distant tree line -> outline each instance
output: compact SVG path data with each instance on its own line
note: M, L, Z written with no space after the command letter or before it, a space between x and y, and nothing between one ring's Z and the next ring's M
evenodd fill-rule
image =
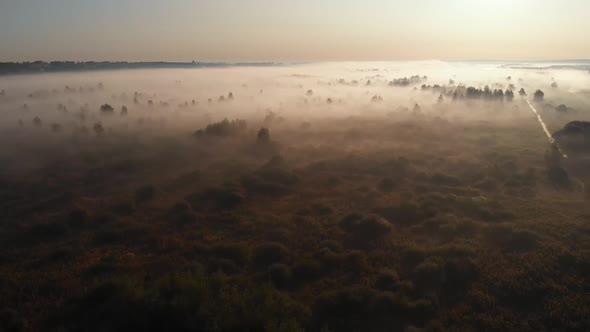
M506 89L505 91L501 89L492 89L487 85L483 88L459 85L460 86L449 86L436 84L431 86L423 84L420 89L423 91L431 91L439 93L442 95L446 95L455 100L458 99L474 99L497 100L513 101L515 95L513 89ZM526 94L522 88L519 92L521 96Z
M212 67L245 66L273 66L279 64L270 62L240 63L210 62L198 62L194 61L190 62L128 62L124 61L118 62L102 61L104 62L89 61L85 62L67 61L54 61L50 62L40 61L32 62L0 62L0 75L32 73L51 72L76 71L107 70L130 69L163 68L189 68Z
M413 75L413 76L394 79L387 84L390 86L408 86L413 84L417 84L423 81L427 80L427 76Z

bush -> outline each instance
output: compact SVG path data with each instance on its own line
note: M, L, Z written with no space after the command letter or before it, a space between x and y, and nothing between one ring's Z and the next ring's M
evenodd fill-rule
M359 214L349 214L340 221L340 226L356 238L360 240L371 241L382 237L388 234L391 230L391 226L387 220L378 216L373 215L367 216L363 216Z
M156 191L154 186L148 185L138 188L135 192L135 203L138 204L144 203L153 199L155 195Z
M298 211L298 214L302 216L311 216L324 217L329 215L333 213L333 209L329 206L319 203L315 203L310 206L311 207L305 208L304 208Z
M378 189L382 192L392 192L396 185L392 178L385 178L381 180L378 185Z
M69 228L65 225L61 223L55 222L48 222L46 223L41 223L33 225L29 230L29 234L35 239L40 240L47 240L59 238L64 236L69 233Z
M205 190L199 193L192 194L186 197L186 200L194 210L206 209L211 210L227 210L235 208L242 202L243 198L238 192L230 188L217 188L213 187Z
M312 309L312 322L314 330L349 331L402 331L408 324L417 323L421 325L433 317L434 310L431 303L425 300L412 302L398 294L389 292L381 292L365 287L351 287L325 293L317 298Z
M225 119L220 122L214 123L207 125L205 129L201 129L196 131L194 135L198 137L205 136L212 136L223 137L234 136L246 130L247 128L247 124L245 120L238 119L230 121L227 119Z
M270 133L268 128L262 128L258 131L257 136L257 143L262 144L270 142Z
M518 230L506 225L497 225L486 228L486 237L492 244L505 250L519 252L532 250L536 248L538 244L538 237L532 232L525 230Z
M79 208L75 208L68 213L68 218L67 216L68 224L73 227L74 227L82 225L88 222L89 220L89 215L87 211L83 209Z
M131 215L135 212L135 208L131 202L122 202L112 206L111 211L115 214L121 216L127 216ZM136 200L137 202L137 197Z
M249 285L240 286L225 279L207 277L200 271L166 275L150 283L129 279L106 282L87 293L66 303L61 311L52 315L46 330L81 331L285 331L302 331L309 319L308 308L279 293L270 287Z
M258 246L254 249L253 258L254 264L258 267L266 267L274 263L282 262L288 255L288 249L283 245L279 243L266 243Z
M188 224L192 223L196 221L196 215L192 211L187 203L183 201L184 202L179 202L174 205L170 210L169 217L175 222L182 225L184 224Z
M268 275L273 284L278 288L286 288L290 286L292 282L292 274L291 270L288 265L282 264L272 264L268 270Z
M377 277L374 283L374 287L380 290L385 291L389 291L396 292L400 287L400 280L397 272L393 271L382 271Z
M243 245L239 244L220 244L211 248L209 251L210 254L219 257L227 259L231 261L240 266L243 266L248 260L249 253L247 248Z
M298 263L294 266L292 270L293 280L295 284L300 286L310 282L316 281L322 277L323 273L322 265L314 260L305 260Z
M109 114L114 112L114 108L110 105L108 104L104 104L100 106L100 110L102 113Z
M421 221L429 217L433 216L432 210L424 208L420 206L416 203L411 201L406 201L397 206L391 207L379 208L375 210L376 213L393 222L406 225Z
M245 176L241 178L241 184L249 193L266 196L282 196L287 194L291 192L290 188L282 184L278 183L269 182L256 176Z

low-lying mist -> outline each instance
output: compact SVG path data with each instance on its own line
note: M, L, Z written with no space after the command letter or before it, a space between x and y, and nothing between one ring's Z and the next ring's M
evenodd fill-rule
M242 67L100 71L0 76L0 330L9 325L14 331L100 331L111 330L248 331L537 330L541 326L570 331L588 330L589 240L590 122L590 74L577 67L499 63L426 61L422 62L321 63Z

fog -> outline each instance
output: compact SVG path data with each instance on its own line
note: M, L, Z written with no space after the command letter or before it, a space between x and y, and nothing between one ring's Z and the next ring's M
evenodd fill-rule
M533 330L545 324L559 330L587 330L587 289L590 162L590 73L573 64L422 61L418 62L320 63L218 68L91 71L0 76L0 309L0 324L9 323L23 331L119 330L239 331L243 330L288 331Z
M493 120L530 115L519 111L497 112L492 116L485 111L522 108L517 97L514 104L505 105L480 103L453 103L443 92L444 104L436 105L440 93L420 90L422 84L448 86L451 92L459 85L508 89L511 83L516 90L523 88L531 94L537 89L543 89L547 95L546 100L554 104L566 103L569 107L582 110L588 101L588 85L590 77L587 72L574 70L532 70L514 69L502 64L454 63L432 61L413 63L328 63L267 67L179 70L144 70L91 72L0 77L0 86L5 92L1 100L2 122L3 127L14 127L20 118L28 125L36 115L47 124L55 122L63 125L65 131L71 131L81 111L87 112L88 120L103 122L109 126L128 124L141 117L163 120L174 129L185 130L192 129L207 122L218 121L226 117L256 121L272 111L294 124L298 122L331 118L391 116L402 116L404 106L412 110L417 103L423 113L450 119ZM414 75L427 76L427 78L407 86L388 86L389 81ZM113 105L116 117L100 117L99 108L103 103ZM129 109L128 117L122 118L117 115L123 105ZM220 102L220 96L227 98L231 91L235 100ZM373 96L382 97L382 102L370 102ZM59 104L66 105L67 113L57 109ZM558 83L558 88L550 88L553 82ZM139 94L134 104L134 92ZM310 95L305 94L309 90L314 92ZM147 107L151 99L153 106Z

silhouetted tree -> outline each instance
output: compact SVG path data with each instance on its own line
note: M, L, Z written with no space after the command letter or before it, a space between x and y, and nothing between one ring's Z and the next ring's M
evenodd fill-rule
M544 100L544 92L541 90L536 90L534 94L534 100L539 102Z
M527 94L525 90L523 89L525 88L521 88L518 93L519 93L520 96L526 96Z
M93 128L94 132L98 135L100 135L104 133L104 129L101 123L99 122L98 122L94 124Z
M420 113L421 111L421 110L420 106L416 103L413 108L413 112L416 113Z
M128 111L127 107L124 104L121 109L121 115L127 115Z
M512 90L506 90L504 94L507 101L512 101L514 98L514 94Z
M110 105L108 104L104 104L100 107L100 111L105 114L113 113L114 112L114 108Z
M377 95L376 95L371 98L371 102L382 102L383 100L383 98L381 96Z
M266 143L270 141L270 134L269 129L263 127L263 128L260 129L257 134L257 142L260 143Z
M561 104L556 107L556 111L561 112L566 112L568 111L568 107L564 104Z
M37 116L35 116L33 120L33 124L38 127L42 126L42 122L40 118Z

